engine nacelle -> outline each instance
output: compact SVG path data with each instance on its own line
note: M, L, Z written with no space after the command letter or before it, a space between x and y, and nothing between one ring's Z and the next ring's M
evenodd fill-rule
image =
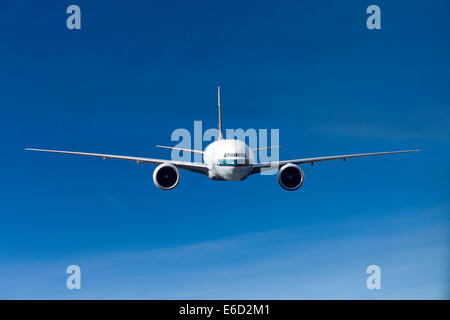
M172 164L168 163L164 163L155 168L153 175L153 180L156 186L161 189L166 190L170 190L176 187L179 181L179 172L177 168Z
M286 190L291 191L297 190L303 183L304 179L304 174L301 168L294 164L289 163L283 166L278 172L277 178L280 186Z

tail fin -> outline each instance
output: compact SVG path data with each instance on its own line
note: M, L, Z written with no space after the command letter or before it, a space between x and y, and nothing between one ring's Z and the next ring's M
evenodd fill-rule
M220 85L218 85L218 127L219 135L218 140L222 140L223 139L222 128L221 112L221 108L220 91Z

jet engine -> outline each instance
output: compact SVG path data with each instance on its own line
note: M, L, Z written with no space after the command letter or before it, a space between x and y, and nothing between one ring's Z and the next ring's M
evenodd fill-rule
M179 172L177 168L172 164L168 163L164 163L155 168L153 175L153 180L156 186L161 189L166 190L170 190L176 187L179 181Z
M291 191L297 190L303 183L304 179L304 174L301 168L294 164L289 163L283 166L278 172L277 178L280 186L286 190Z

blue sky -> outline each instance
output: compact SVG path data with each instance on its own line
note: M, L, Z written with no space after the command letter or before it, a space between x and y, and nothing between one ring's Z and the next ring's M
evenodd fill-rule
M128 0L128 4L94 1L3 1L0 7L0 112L0 144L0 298L67 298L179 299L268 298L432 299L449 297L449 196L450 78L448 1L378 1L382 17L382 30L370 31L365 27L366 7L372 2L350 1L301 2L245 1L152 2ZM154 166L70 156L25 152L24 146L167 158L171 152L154 148L155 144L171 145L170 136L175 128L193 129L193 120L202 120L205 129L217 126L216 84L222 85L223 124L225 128L280 128L281 159L326 155L422 148L421 153L322 163L305 167L305 184L296 192L285 192L278 184L275 176L252 176L242 182L216 182L196 174L182 171L179 186L168 193L156 188L151 180ZM82 31L68 31L65 25L65 8L74 2L82 8ZM65 287L67 265L78 264L82 271L82 290L69 292ZM365 269L375 263L382 269L382 290L367 290Z

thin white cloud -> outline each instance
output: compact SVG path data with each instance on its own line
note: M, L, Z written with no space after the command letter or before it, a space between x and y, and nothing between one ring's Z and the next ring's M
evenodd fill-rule
M414 298L423 299L447 297L448 265L448 206L443 206L420 214L400 215L393 214L394 218L381 220L345 222L326 228L319 225L310 225L246 234L225 239L213 240L169 248L129 251L84 256L68 255L56 261L0 263L0 294L2 298L71 298L184 299L222 299L233 298L288 299L395 298ZM72 292L64 288L65 279L64 268L70 264L77 264L81 266L83 279L81 292ZM381 292L368 291L365 287L365 268L371 264L380 264L383 274L383 283Z

